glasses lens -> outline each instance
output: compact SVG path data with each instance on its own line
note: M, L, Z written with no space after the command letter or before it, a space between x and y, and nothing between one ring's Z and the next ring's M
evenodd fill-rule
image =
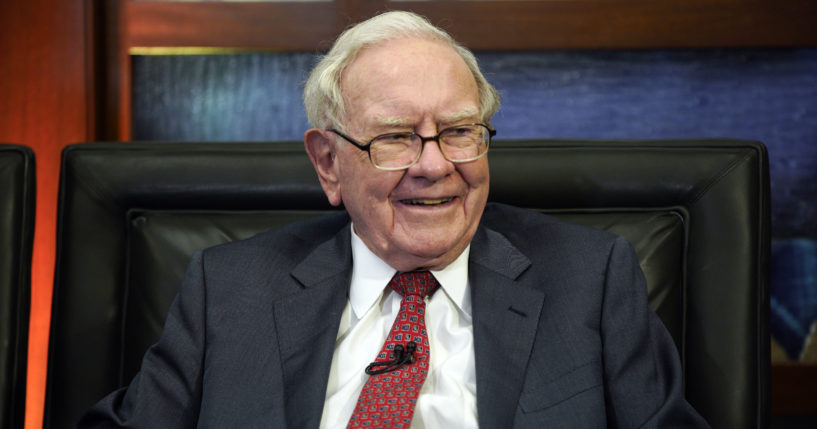
M421 147L420 140L416 134L410 133L393 133L380 136L371 142L370 149L371 158L376 166L388 169L397 169L409 166L417 159Z
M443 150L448 158L455 161L467 161L479 158L482 155L487 152L490 140L490 136L488 128L479 124L472 124L447 128L441 132L440 139Z

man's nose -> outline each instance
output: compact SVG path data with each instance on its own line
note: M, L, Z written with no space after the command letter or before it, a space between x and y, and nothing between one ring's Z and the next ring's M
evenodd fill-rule
M417 176L425 177L430 180L438 180L452 173L455 169L454 163L446 159L443 155L438 141L434 140L428 140L423 143L423 148L419 161L409 168L409 174Z

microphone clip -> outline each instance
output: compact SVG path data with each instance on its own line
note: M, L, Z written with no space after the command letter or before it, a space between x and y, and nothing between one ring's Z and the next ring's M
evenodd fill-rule
M404 347L401 343L394 346L394 359L392 360L378 362L376 361L369 364L365 370L366 374L371 375L376 375L396 370L403 365L414 363L414 352L416 351L417 345L414 341L409 341Z

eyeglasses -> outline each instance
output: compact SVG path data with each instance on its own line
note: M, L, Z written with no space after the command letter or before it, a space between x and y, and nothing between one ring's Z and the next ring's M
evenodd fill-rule
M399 170L406 169L417 163L420 158L425 142L432 141L438 142L442 155L449 161L456 163L462 163L476 160L482 157L487 153L492 137L496 135L496 131L485 124L477 123L459 125L443 129L434 137L424 137L414 132L398 132L379 135L371 139L368 143L362 144L334 129L329 130L351 143L359 149L368 152L370 160L375 167L382 170Z

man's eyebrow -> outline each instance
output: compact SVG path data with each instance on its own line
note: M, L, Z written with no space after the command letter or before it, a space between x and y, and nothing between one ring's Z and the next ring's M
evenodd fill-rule
M393 116L383 116L375 118L375 127L379 129L398 128L412 128L415 124L413 118ZM463 121L463 120L477 117L479 113L479 109L475 107L471 107L439 117L439 124L452 124Z
M411 119L404 117L386 116L376 118L376 127L383 129L384 128L411 128L413 123Z
M471 107L444 116L440 118L440 124L453 124L468 119L478 116L479 110L475 107Z

